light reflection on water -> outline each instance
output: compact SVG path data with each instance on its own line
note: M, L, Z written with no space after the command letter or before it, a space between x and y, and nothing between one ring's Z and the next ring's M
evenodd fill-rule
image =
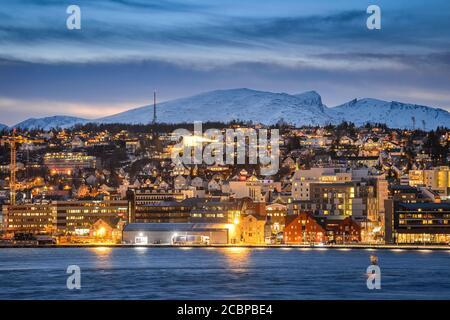
M92 248L88 248L97 254L100 255L107 255L111 253L112 249L111 247L96 247Z
M284 250L277 248L249 248L245 247L215 248L151 248L144 247L120 248L98 247L94 248L16 249L0 249L0 299L409 299L450 299L450 278L447 273L450 263L449 251L438 252L427 250L377 250L382 276L382 290L367 290L365 271L370 262L371 250L352 250L317 248L291 248ZM70 291L65 288L67 265L79 264L82 274L82 290Z

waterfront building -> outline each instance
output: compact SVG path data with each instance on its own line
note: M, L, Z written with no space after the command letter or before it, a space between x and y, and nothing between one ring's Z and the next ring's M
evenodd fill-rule
M363 241L373 241L381 238L383 229L385 209L384 206L384 200L388 198L388 183L383 175L371 175L368 169L324 168L313 168L308 170L297 170L292 181L292 197L294 200L288 204L288 212L295 215L303 211L309 211L313 213L315 217L332 219L333 220L342 220L349 217L362 225L363 229Z
M366 182L358 182L353 181L342 183L313 183L309 185L311 195L309 201L294 201L289 204L289 213L295 215L302 211L311 211L316 217L328 217L332 219L343 219L350 216L354 219L361 222L365 222L370 219L376 220L375 216L378 212L377 201L375 190L375 186Z
M60 234L65 234L88 235L91 227L95 223L101 218L105 221L118 218L123 221L128 221L129 217L128 204L127 200L79 200L75 201L55 201L50 204L56 209L56 232Z
M231 224L199 223L130 223L123 228L122 243L139 245L154 244L172 245L173 244L185 244L189 245L194 244L227 244L233 235L235 226Z
M318 219L319 222L326 231L326 238L329 243L343 244L348 243L353 243L360 242L362 239L361 232L362 234L362 229L360 225L350 217L348 217L343 220L322 219Z
M189 198L180 202L176 201L162 201L153 203L143 204L136 205L136 206L131 208L133 213L130 221L136 223L179 223L188 222L190 218L193 205Z
M189 222L202 223L234 223L235 219L239 219L241 212L241 206L240 202L236 201L219 201L203 199L199 199L198 201L195 201L192 209L190 215Z
M48 234L69 235L75 235L84 236L89 235L90 229L100 218L106 221L113 219L128 220L128 204L126 200L80 200L78 201L56 201L45 203L23 204L12 205L3 206L4 224L4 230L8 233Z
M13 206L9 205L3 205L3 230L8 234L52 234L56 229L56 218L57 220L56 208L48 203L43 203L39 204L18 204Z
M283 236L284 243L289 244L321 243L326 242L326 231L317 221L310 213L302 212L295 216L288 216Z
M282 204L278 203L274 203L266 205L266 215L270 221L271 223L272 233L276 233L281 232L284 230L286 221L287 212L288 210L287 205Z
M89 236L90 240L97 242L121 243L122 232L125 222L119 218L114 218L110 219L106 218L103 218L96 221L90 228L89 232Z
M129 222L139 222L135 221L136 213L138 213L139 219L145 219L145 213L149 207L153 204L165 201L166 202L180 202L186 198L186 194L179 190L173 190L157 189L149 187L141 187L137 188L129 189L127 193L127 197L129 202L129 211L130 215ZM151 220L146 222L152 222Z
M270 223L266 222L266 217L257 215L245 215L240 217L239 221L236 225L236 239L239 243L246 244L251 244L256 245L270 243L271 232L271 228Z
M390 244L394 243L399 244L446 244L450 243L450 203L446 202L439 203L431 202L420 202L412 203L402 202L391 199L386 200L385 235L385 241Z
M284 233L284 242L288 244L323 243L327 242L330 243L340 244L360 242L362 239L362 229L360 225L349 216L342 220L336 220L316 217L307 212L302 212L297 217L287 216L287 221Z

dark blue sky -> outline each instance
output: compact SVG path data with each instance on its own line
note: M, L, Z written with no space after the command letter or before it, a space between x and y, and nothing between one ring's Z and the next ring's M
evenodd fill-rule
M244 87L279 92L298 93L309 90L318 90L327 105L333 106L355 98L367 97L416 103L450 109L450 2L445 0L427 1L401 1L239 0L156 1L144 0L13 0L0 4L0 123L12 124L30 117L64 114L93 118L107 115L151 102L153 89L157 89L160 101L217 89ZM382 10L382 29L374 31L366 29L366 9L369 4L378 4ZM66 30L66 7L71 4L80 5L82 15L82 30Z

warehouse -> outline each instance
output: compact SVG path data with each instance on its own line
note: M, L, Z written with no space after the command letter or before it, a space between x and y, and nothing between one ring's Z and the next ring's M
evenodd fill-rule
M137 244L141 245L152 244L168 244L172 245L193 244L228 244L230 236L229 233L233 231L235 225L212 223L132 223L125 226L122 239L124 244Z

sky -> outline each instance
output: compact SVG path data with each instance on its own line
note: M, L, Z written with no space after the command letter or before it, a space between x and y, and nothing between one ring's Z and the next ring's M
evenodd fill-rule
M244 87L258 90L293 93L315 90L320 93L326 106L335 106L356 98L367 97L426 105L450 110L450 2L446 0L417 1L311 0L105 0L11 0L0 3L0 123L12 125L31 117L69 115L93 119L152 103L153 91L157 91L159 102L213 90ZM367 8L371 3L381 7L381 30L369 30L366 26ZM81 30L67 30L67 7L74 4L81 8Z

